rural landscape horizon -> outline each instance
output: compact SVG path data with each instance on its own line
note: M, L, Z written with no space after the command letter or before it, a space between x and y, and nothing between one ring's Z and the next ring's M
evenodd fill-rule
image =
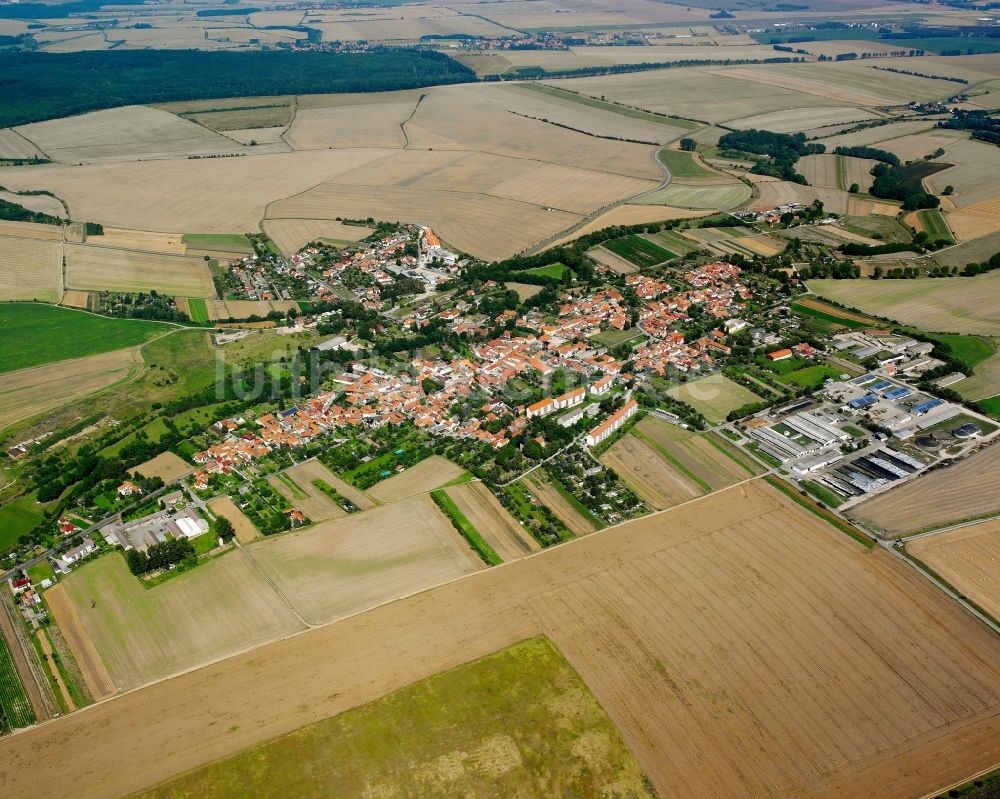
M0 0L0 795L123 799L241 799L248 797L579 799L761 798L1000 799L1000 14L988 0L623 0L143 0Z

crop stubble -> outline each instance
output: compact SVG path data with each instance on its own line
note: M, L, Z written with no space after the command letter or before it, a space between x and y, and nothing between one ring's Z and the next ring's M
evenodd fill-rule
M595 693L661 795L711 796L798 793L824 797L874 795L902 799L948 784L992 764L1000 722L1000 651L995 638L904 565L879 550L868 551L757 482L508 564L170 680L0 742L8 788L21 792L52 792L70 787L94 797L119 796L383 695L405 685L540 633L548 635ZM115 768L125 758L132 768Z

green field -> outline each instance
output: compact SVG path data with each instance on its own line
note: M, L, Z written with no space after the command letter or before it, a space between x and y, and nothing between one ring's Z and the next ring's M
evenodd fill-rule
M442 672L370 703L313 724L235 756L208 765L139 795L143 799L264 796L325 797L404 796L424 799L506 797L614 797L651 799L639 768L622 737L575 671L545 638L526 640L485 658ZM584 755L579 744L588 741Z
M950 229L946 221L940 211L936 209L924 209L917 212L917 216L928 235L931 240L945 239L949 241L953 241L953 237Z
M15 667L5 638L0 634L0 730L11 728L15 729L28 726L35 722L35 715Z
M698 163L690 152L663 148L657 154L658 159L674 178L709 178L718 177L717 173L707 170Z
M520 275L530 275L544 277L548 277L562 280L565 276L567 270L566 266L560 263L556 263L523 271L516 273Z
M42 508L35 501L33 494L16 499L12 502L0 507L0 552L6 551L16 546L20 536L26 533L43 520Z
M876 29L858 27L850 28L839 28L758 32L751 34L754 39L763 44L787 43L808 49L808 42L802 42L803 38L818 41L868 41L879 42L897 47L901 50L921 49L931 53L938 54L942 52L958 51L962 54L971 53L975 54L1000 52L1000 43L996 39L984 37L942 37L882 38ZM865 48L859 47L859 52Z
M943 334L932 337L947 345L953 357L961 361L970 367L974 368L997 352L997 346L992 340L976 336L966 335L949 335Z
M646 205L667 205L695 209L729 210L751 199L751 189L741 182L733 180L733 183L709 184L685 184L673 182L664 188L642 196L636 202Z
M172 327L163 323L140 320L113 319L84 312L33 303L0 304L0 373L106 352L139 344Z
M724 422L729 412L748 404L762 401L760 396L718 372L702 378L678 384L667 390L667 394L690 405L712 422Z
M678 233L668 230L663 230L650 236L651 240L663 246L670 251L683 255L698 250L698 245Z
M836 379L840 376L841 371L823 364L816 364L798 369L781 376L780 380L785 383L792 384L801 388L816 387L821 386L826 378Z
M984 413L994 419L1000 420L1000 395L996 396L979 401L979 405L982 409Z
M253 253L253 247L249 239L243 234L193 233L183 234L182 242L196 249L215 249L239 252Z
M205 323L210 322L206 303L204 299L198 298L188 298L187 301L191 319L192 322L201 323Z
M612 252L640 267L650 267L676 257L675 254L637 235L631 235L626 237L612 240L605 242L603 246Z
M590 340L595 343L605 347L613 348L627 341L634 339L643 335L642 333L634 328L623 330L611 329L605 330L594 336Z
M847 231L879 240L888 243L903 243L911 241L912 236L908 228L901 224L896 218L892 217L872 214L868 216L844 216L840 218L839 223Z

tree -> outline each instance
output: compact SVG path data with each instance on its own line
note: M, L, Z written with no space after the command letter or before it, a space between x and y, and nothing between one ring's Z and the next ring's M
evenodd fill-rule
M942 193L944 195L952 195L954 192L954 187L951 185L947 185L944 189Z
M858 183L852 183L849 188L849 193L856 194L860 192L860 188Z
M690 138L682 138L679 143L680 149L684 151L693 151L696 149L697 143L696 141Z
M216 520L216 531L223 542L227 543L232 540L235 535L234 527L228 518L219 515Z
M132 574L138 576L145 573L149 570L148 559L144 553L134 549L129 549L125 554L127 566Z

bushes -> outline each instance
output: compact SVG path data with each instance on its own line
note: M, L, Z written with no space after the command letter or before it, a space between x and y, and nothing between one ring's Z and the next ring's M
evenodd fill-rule
M153 571L166 569L183 561L195 557L194 545L186 538L179 539L168 539L160 543L153 545L144 553L134 549L126 551L126 562L131 573L137 576Z

